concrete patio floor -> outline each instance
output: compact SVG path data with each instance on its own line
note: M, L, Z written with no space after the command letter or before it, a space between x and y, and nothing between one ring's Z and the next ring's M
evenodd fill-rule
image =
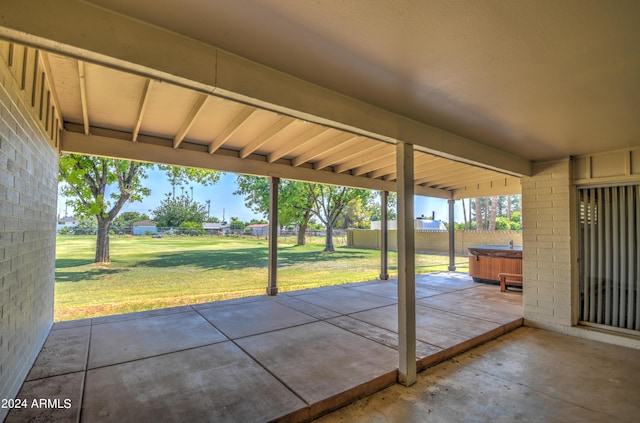
M542 422L546 423L587 422L638 422L640 414L640 351L632 349L578 338L528 327L523 327L419 373L417 383L408 389L399 385L392 386L318 419L315 423L348 423L463 422Z
M98 421L201 421L262 422L276 420L307 421L394 384L397 377L397 291L396 280L357 283L280 294L275 297L263 296L82 320L56 323L18 396L25 399L58 399L60 407L13 409L5 421L91 422ZM522 294L516 291L500 292L497 286L474 283L466 274L445 272L417 276L417 352L419 369L430 366L517 328L522 325Z

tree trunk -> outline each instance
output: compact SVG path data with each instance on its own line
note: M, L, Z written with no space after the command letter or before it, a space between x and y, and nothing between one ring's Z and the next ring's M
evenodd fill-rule
M496 196L490 198L491 202L490 214L489 219L489 225L488 229L491 230L495 230L495 225L497 216L498 202L498 197L494 197Z
M306 210L302 222L300 222L298 229L297 240L297 244L298 246L302 246L306 245L306 231L308 227L308 223L310 216L310 210Z
M507 218L510 222L511 218L511 195L509 195L505 198L507 198L507 202L506 206L507 210Z
M326 236L325 247L324 252L333 252L335 251L333 241L333 226L334 225L330 224L326 226Z
M96 248L95 263L110 263L109 246L109 237L110 221L104 219L98 218L98 228L96 244Z
M476 221L476 230L483 230L484 228L484 220L482 214L482 210L481 205L480 198L476 198L475 201Z
M467 229L467 217L465 205L464 199L461 199L462 206L463 212L464 224L464 228Z

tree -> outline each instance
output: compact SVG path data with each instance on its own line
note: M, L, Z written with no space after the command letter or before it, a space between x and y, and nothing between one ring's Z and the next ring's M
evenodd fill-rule
M173 197L176 197L175 188L177 186L182 186L193 182L202 185L207 186L216 184L219 180L222 173L218 171L195 168L183 167L167 165L158 165L159 169L165 172L172 187L172 193Z
M490 197L490 208L488 225L488 229L491 230L495 230L496 219L498 214L498 198L499 197L495 196L494 197Z
M366 202L371 194L369 190L318 184L308 184L308 194L313 200L313 212L324 224L326 229L325 252L331 252L335 251L333 243L333 228L338 218L350 203L359 199Z
M74 226L72 232L76 235L97 235L98 227L96 219L90 216L80 216L78 220L78 225Z
M475 210L476 229L503 230L518 230L521 228L520 221L520 195L507 195L509 196L475 198L471 200L469 210L471 218L472 203ZM469 224L472 228L473 223Z
M184 222L179 225L180 233L185 235L194 236L205 235L206 233L201 223L195 222Z
M374 192L376 193L371 195L367 206L367 210L370 215L369 217L370 221L377 221L381 220L381 198L379 192ZM389 192L387 199L387 220L393 220L397 219L396 207L397 203L397 194L393 192Z
M461 199L463 214L464 221L464 225L461 227L454 225L454 229L468 229L468 225L467 214L464 199Z
M297 245L305 245L306 241L305 236L311 214L313 203L313 199L308 195L309 189L309 183L287 180L281 180L279 185L278 208L278 225L287 226L292 224L298 226L298 232ZM264 217L268 217L270 204L269 200L270 192L269 184L267 178L247 175L240 175L237 179L237 185L238 189L233 194L244 195L245 205L257 213L261 213Z
M109 232L111 224L126 202L141 201L143 197L149 194L150 190L141 184L146 176L146 171L151 165L145 163L71 154L60 158L59 179L63 183L60 188L61 194L68 198L77 216L89 217L94 216L97 221L97 231L95 263L106 263L110 262L109 245ZM114 192L108 193L112 188Z
M158 207L151 212L158 227L167 228L174 228L178 227L185 222L195 222L202 225L206 218L206 211L205 207L185 194L176 197L170 193L167 194Z
M475 198L474 200L475 210L476 226L476 230L481 230L485 229L484 224L484 220L482 211L481 198Z
M242 232L242 230L246 227L245 223L241 221L238 217L231 217L230 220L230 229L235 232Z

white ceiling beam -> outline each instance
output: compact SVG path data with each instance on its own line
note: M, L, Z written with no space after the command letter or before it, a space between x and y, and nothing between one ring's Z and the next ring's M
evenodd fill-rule
M517 176L532 175L531 162L521 157L448 132L357 100L267 67L201 42L79 0L4 0L0 17L0 37L89 61L133 72L140 75L171 82L206 93L212 93L258 107L387 142L403 141L414 144L417 150Z
M240 159L238 152L221 149L214 154L209 154L205 146L183 143L179 149L172 149L172 141L141 135L136 143L129 141L132 134L93 128L90 135L68 130L63 131L61 142L61 151L67 153L92 155L175 165L217 170L262 176L270 176L296 180L377 190L395 191L396 184L376 179L339 174L326 170L317 171L310 166L293 167L283 163L268 163L265 157L253 155L248 158ZM438 198L451 198L451 192L416 186L416 194Z
M341 173L366 164L370 161L385 157L390 157L395 155L395 149L391 146L387 144L380 144L378 148L365 154L362 154L353 159L346 161L334 166L334 171L337 173Z
M392 164L369 172L368 176L372 178L380 178L395 172L396 166L395 164Z
M459 165L454 167L445 165L438 168L446 170L439 170L436 168L428 170L416 176L416 183L419 184L428 183L431 185L449 181L453 178L456 179L479 177L489 175L493 178L498 177L499 175L490 171L478 168L473 168L463 165Z
M463 188L471 184L476 184L493 181L499 180L503 180L506 176L497 174L487 174L483 175L476 175L475 177L471 177L464 175L459 178L454 180L450 179L446 181L440 181L432 183L426 184L424 185L436 188L450 190L454 190Z
M436 162L432 163L428 166L423 166L414 173L414 175L417 179L421 177L429 177L434 175L438 175L443 172L450 172L454 174L457 172L465 171L469 169L471 166L440 158ZM475 168L471 167L474 169L481 169L479 168Z
M452 190L454 199L471 198L475 198L488 196L520 194L522 191L520 178L514 177L502 177L489 182L477 183L473 183L468 185L463 188Z
M173 143L173 148L178 148L182 142L197 119L198 115L200 114L207 102L210 97L205 94L201 94L196 101L193 106L190 112L183 123L181 127L174 138Z
M256 110L255 108L251 107L245 107L235 116L225 128L210 144L207 151L211 154L213 154L243 125Z
M133 132L132 141L137 142L138 135L141 127L144 115L152 89L154 84L154 80L150 79L146 79L138 112L136 123Z
M336 149L353 139L357 138L357 136L352 134L343 132L333 138L322 143L322 144L307 150L292 160L292 165L295 167L302 165L304 163L311 161L320 155L326 153L328 153Z
M439 160L445 160L440 158L423 153L415 152L414 157L414 173L421 167ZM396 169L396 165L394 160L394 163L379 169L370 172L367 176L374 178L378 178L383 177L389 175L395 175Z
M247 157L269 141L288 126L292 124L296 120L287 116L281 116L276 122L263 132L247 145L240 150L240 158L245 158Z
M267 162L272 163L288 154L292 151L298 148L313 142L321 135L330 130L331 129L318 125L312 125L312 127L306 130L286 143L285 145L268 154Z
M358 176L366 174L375 170L381 169L382 167L386 167L389 162L389 157L382 157L371 161L361 166L356 167L350 172L354 175Z
M86 79L84 65L84 61L77 61L78 69L78 73L80 89L81 102L84 130L85 135L89 134L89 122L88 109L86 87Z
M332 165L341 160L347 160L359 154L363 154L375 148L379 148L379 144L368 140L356 139L348 143L345 143L343 147L337 150L330 155L314 163L314 167L316 170L320 170Z
M60 121L61 125L63 121L61 114L60 106L60 102L56 87L52 80L52 75L51 66L48 53L43 51L40 54L40 59L45 71L45 75L48 85L50 92L52 93L53 101L55 108L55 117ZM24 68L26 72L26 65ZM26 78L26 75L22 76Z

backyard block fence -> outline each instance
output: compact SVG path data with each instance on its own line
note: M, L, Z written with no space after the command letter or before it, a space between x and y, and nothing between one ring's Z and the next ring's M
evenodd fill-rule
M481 245L508 245L511 240L514 246L522 246L522 231L455 230L455 250L456 254L466 254L468 246ZM431 252L448 253L449 249L449 236L448 231L423 231L419 230L415 232L415 247L417 251L424 252ZM348 230L347 235L347 245L360 248L380 249L381 239L381 230ZM397 230L388 230L388 246L389 250L397 250Z

